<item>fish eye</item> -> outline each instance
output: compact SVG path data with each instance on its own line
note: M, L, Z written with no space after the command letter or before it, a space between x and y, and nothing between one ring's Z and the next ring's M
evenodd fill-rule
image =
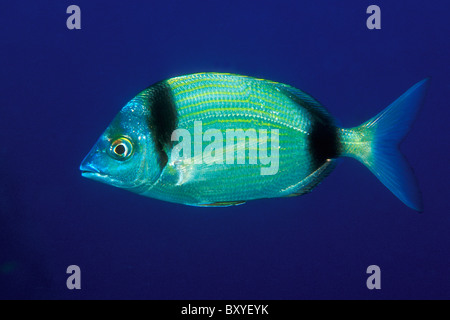
M128 138L122 137L113 141L110 148L110 154L115 158L118 160L124 160L130 157L133 151L133 146L131 142Z

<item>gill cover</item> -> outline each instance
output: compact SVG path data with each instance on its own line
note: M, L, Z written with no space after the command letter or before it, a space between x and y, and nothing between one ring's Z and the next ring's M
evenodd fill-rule
M81 164L80 169L85 177L135 192L140 193L149 188L159 177L167 161L166 147L167 139L163 126L167 125L166 116L162 110L160 90L150 87L139 94L128 103L119 113L98 140ZM170 134L168 138L170 142Z

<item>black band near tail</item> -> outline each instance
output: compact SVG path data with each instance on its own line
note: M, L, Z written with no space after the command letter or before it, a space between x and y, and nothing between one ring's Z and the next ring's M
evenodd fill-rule
M338 148L339 148L338 128L334 125L334 121L323 106L309 95L302 91L285 85L281 85L281 89L284 94L302 107L309 111L312 116L312 125L311 132L309 136L309 146L313 161L314 169L322 166L327 159L332 159L338 157L339 152Z
M309 142L310 150L314 164L316 168L321 166L327 159L337 158L339 153L338 148L338 137L337 128L331 123L327 119L319 118L312 122L312 127L311 132L309 138Z
M172 145L171 137L177 125L177 112L171 90L168 84L161 82L150 87L149 102L150 116L148 120L149 121L149 125L155 144L160 156L160 163L161 167L165 166L168 160L168 157L165 151L168 148Z

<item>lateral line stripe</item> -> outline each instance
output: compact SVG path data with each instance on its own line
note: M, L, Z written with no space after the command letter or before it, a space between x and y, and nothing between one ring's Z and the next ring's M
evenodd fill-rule
M207 84L209 85L196 86L198 87L191 88L184 90L178 91L174 93L174 96L177 97L180 95L184 94L189 93L196 90L201 90L209 88L225 88L236 89L236 87L235 85L217 84Z
M272 120L274 122L269 126L274 126L280 129L286 129L286 128L300 132L306 135L310 135L307 131L303 130L300 128L284 122L275 122L276 121ZM215 119L211 121L225 121L233 123L234 122L240 122L244 120L240 119L234 119L227 115L222 115L222 119ZM180 127L185 127L190 123L197 121L199 121L199 119L192 119L186 120L180 119L179 123ZM256 116L248 115L244 115L241 114L236 116L244 116L259 120L260 118ZM209 119L207 118L217 117L215 116L207 115L202 118L205 119ZM263 119L270 121L271 119Z
M203 105L216 104L218 103L249 104L255 105L261 108L261 104L253 101L229 99L214 99L216 100L202 101L188 105L190 106L179 107L178 112L179 110L180 115L182 114L187 117L203 114L214 111L221 112L219 111L225 112L248 111L248 108L242 107L227 106L219 107L213 107L207 108L203 110L197 111L192 111L185 113L182 111L192 108ZM279 113L281 119L287 122L289 121L289 114L284 112L280 112L280 110L272 108L268 106L264 106L264 109L275 112ZM273 113L263 110L259 110L258 112L270 118L273 118Z
M188 80L185 78L176 79L172 79L168 81L171 86L171 89L174 90L178 89L179 87L184 86L190 85L205 81L220 82L225 82L234 83L236 79L229 79L226 77L217 78L211 77L206 79L201 77L199 78L196 77L192 79L194 80Z

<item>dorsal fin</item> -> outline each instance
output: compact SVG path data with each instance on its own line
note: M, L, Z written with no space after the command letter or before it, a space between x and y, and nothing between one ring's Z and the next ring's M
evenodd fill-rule
M309 148L316 168L318 168L328 159L337 158L339 154L338 149L338 141L337 128L334 120L325 108L315 99L306 93L296 88L280 83L272 83L275 87L300 106L308 111L313 117L311 123L312 127L309 136Z
M270 82L271 83L288 97L295 102L308 110L315 115L318 120L322 120L323 123L329 125L334 125L334 120L324 106L311 96L303 91L291 86L282 83Z

